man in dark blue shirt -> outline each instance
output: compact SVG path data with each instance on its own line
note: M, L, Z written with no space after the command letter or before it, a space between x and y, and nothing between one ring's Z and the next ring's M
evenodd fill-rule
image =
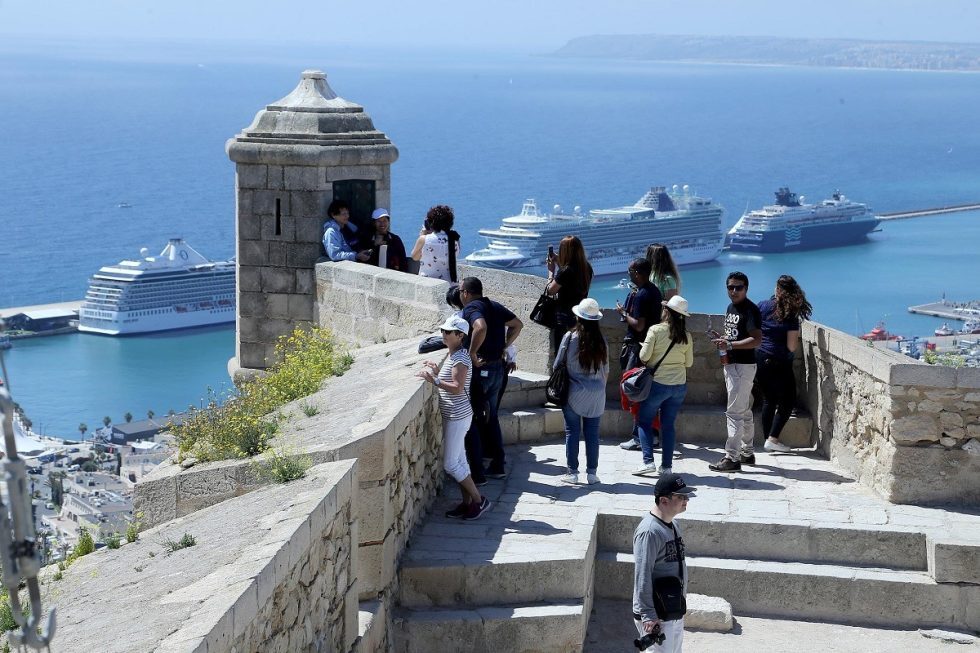
M460 283L460 298L464 305L462 316L470 325L469 353L473 362L473 376L470 389L474 412L474 419L466 438L466 452L474 482L479 485L485 482L487 476L494 478L503 478L505 474L505 459L500 425L498 416L500 391L506 374L504 352L516 340L523 326L523 322L504 306L483 296L482 282L476 277L466 277ZM483 462L483 450L485 446L491 460L489 467L484 473Z
M663 297L656 285L650 282L651 264L646 258L637 258L631 264L628 271L632 283L637 287L629 296L624 307L617 302L617 309L627 325L627 332L624 339L620 357L621 371L626 371L642 365L639 359L639 351L646 337L649 327L660 322L663 309L662 305ZM620 444L621 448L628 450L641 450L638 435L638 427L635 414L631 439ZM659 437L654 435L654 446L658 445Z

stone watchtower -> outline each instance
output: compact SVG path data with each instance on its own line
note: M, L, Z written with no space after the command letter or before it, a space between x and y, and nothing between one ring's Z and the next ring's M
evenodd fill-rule
M351 222L370 229L370 213L378 206L390 207L390 167L399 154L385 134L375 129L370 117L361 106L335 95L321 71L304 71L298 85L289 95L259 111L251 125L226 143L226 152L236 164L236 217L237 288L236 357L228 365L233 377L238 370L263 369L272 363L275 341L298 325L310 325L314 319L315 280L314 265L323 254L322 237L329 203L339 198L351 205Z

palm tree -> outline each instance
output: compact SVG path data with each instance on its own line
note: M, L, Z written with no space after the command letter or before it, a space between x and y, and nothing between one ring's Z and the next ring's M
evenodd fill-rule
M126 423L130 423L132 421L133 417L133 416L130 412L126 412L124 415L124 419Z
M87 430L88 430L88 426L84 422L79 424L78 429L81 434L83 442L84 440L84 436Z

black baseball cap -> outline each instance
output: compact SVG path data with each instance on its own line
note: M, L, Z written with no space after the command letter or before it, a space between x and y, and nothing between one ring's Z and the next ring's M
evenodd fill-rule
M679 494L695 496L695 488L688 486L680 475L675 473L669 473L661 476L658 480L655 487L655 497L661 497L668 496L672 494Z

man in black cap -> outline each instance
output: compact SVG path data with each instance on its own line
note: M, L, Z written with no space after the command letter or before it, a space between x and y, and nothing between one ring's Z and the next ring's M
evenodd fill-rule
M686 597L687 575L683 540L680 530L673 521L675 517L686 510L689 498L694 495L694 488L688 487L680 475L672 473L661 475L655 487L655 504L634 531L633 546L635 562L633 604L634 623L641 636L660 630L666 638L662 644L648 647L646 651L680 653L683 639L683 615L665 614L663 610L673 608L669 599L661 600L671 589L671 583Z

